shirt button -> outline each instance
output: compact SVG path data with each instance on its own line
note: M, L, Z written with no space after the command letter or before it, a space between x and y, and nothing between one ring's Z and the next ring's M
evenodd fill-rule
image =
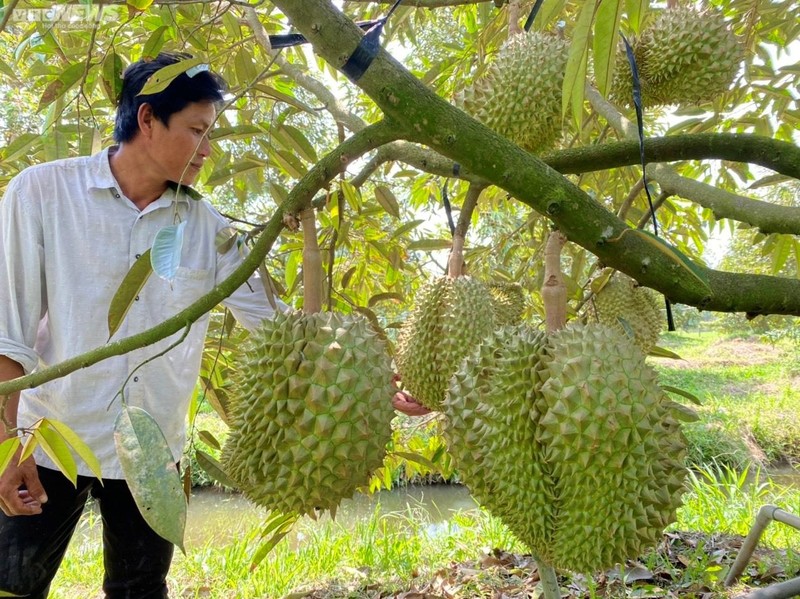
M139 381L139 377L137 376L136 375L133 379L134 382L138 382Z
M135 297L135 301L139 301L139 299L140 299L138 295L136 296Z
M135 254L135 258L138 259L141 257L141 254L137 254L139 253Z

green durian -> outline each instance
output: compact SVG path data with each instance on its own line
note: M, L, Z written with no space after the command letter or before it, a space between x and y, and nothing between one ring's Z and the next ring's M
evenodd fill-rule
M642 101L644 106L683 104L700 104L709 102L730 88L741 61L743 52L739 42L720 12L711 10L701 12L689 7L662 10L634 42L633 46L642 88ZM630 71L624 52L620 52L617 62L617 72L612 88L612 97L626 104L632 103L632 87Z
M425 285L420 291L414 309L400 331L395 358L404 387L421 404L433 410L438 410L447 390L448 381L464 357L491 334L495 326L491 295L484 284L468 276L453 277L443 276Z
M525 307L525 298L521 286L517 283L495 283L487 285L493 299L492 305L497 326L514 325L520 323Z
M241 363L231 415L231 428L222 453L223 468L253 503L287 514L312 515L319 509L335 510L342 499L351 497L358 488L367 484L372 472L381 466L391 434L391 421L394 414L390 400L393 392L391 363L384 342L379 339L368 320L359 314L315 313L292 312L276 315L253 334L252 344Z
M498 517L539 557L557 568L588 572L609 568L653 545L676 515L685 481L685 442L678 420L684 409L668 399L657 384L655 373L646 364L642 352L618 331L600 324L573 324L548 336L524 327L504 327L464 361L452 379L443 410L449 421L445 431L459 473L478 501Z
M618 329L629 336L633 334L633 342L646 354L657 344L663 324L661 306L654 292L649 289L639 286L635 280L617 271L593 297L593 314L599 322Z
M456 95L455 104L493 130L530 152L539 153L552 147L561 136L562 126L561 110L562 106L562 85L568 57L569 42L553 35L535 31L512 36L501 50L485 75L474 82L472 86Z

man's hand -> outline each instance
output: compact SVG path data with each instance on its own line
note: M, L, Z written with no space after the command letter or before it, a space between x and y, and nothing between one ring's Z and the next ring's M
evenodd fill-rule
M431 410L422 405L414 398L404 391L398 390L392 398L392 404L395 409L408 416L423 416L431 413ZM400 375L395 374L392 381L396 386L400 381Z
M41 505L48 500L39 478L34 459L31 457L18 465L20 451L19 449L0 478L0 509L8 516L36 515L42 513Z

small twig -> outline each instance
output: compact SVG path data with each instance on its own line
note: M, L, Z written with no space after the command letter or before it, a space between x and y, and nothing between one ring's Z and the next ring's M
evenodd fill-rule
M656 212L672 194L666 191L662 191L659 196L653 204L652 211ZM651 222L651 215L648 210L640 219L637 225L637 229L643 229L647 224Z
M644 189L644 178L639 178L639 179L630 191L618 210L617 215L621 220L625 220L628 212L639 193Z

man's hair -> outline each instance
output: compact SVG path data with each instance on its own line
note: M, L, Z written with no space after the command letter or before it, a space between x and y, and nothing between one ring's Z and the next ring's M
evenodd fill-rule
M191 77L184 72L174 79L165 90L153 94L139 95L149 77L161 68L193 57L185 53L172 53L162 52L155 59L137 61L128 66L123 75L123 83L116 115L114 131L114 139L119 143L131 141L138 132L138 109L145 102L152 107L154 116L167 127L171 115L182 110L189 104L195 102L205 102L220 103L227 88L225 81L218 75L208 70L202 70Z

